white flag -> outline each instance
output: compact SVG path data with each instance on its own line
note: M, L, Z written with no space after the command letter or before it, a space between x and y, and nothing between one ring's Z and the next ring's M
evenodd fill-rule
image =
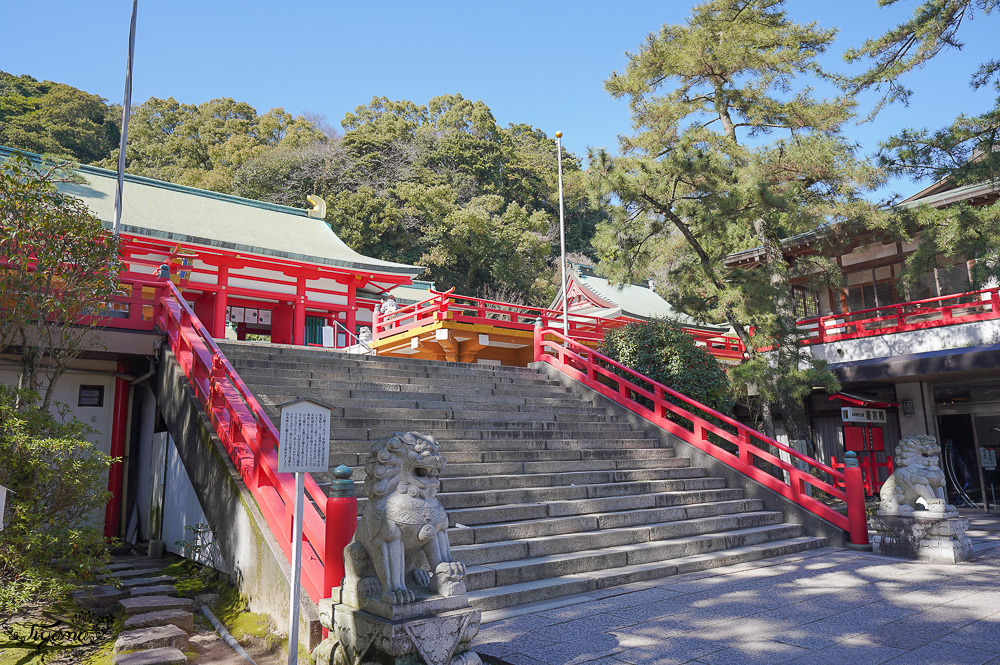
M4 521L5 503L7 491L7 488L0 486L0 531L2 531L4 526Z

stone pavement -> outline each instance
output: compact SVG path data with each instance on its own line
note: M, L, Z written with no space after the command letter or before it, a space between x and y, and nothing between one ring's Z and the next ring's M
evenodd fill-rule
M679 665L685 663L704 665L876 665L1000 665L1000 517L968 513L976 557L969 563L946 565L893 559L836 548L826 548L772 559L655 580L511 610L484 612L482 629L474 646L486 662L513 665Z

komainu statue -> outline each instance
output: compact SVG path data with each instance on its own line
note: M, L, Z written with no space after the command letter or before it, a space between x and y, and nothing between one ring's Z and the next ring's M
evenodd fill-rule
M895 458L896 468L883 485L880 491L880 504L878 512L881 515L910 515L920 510L943 515L958 515L955 507L947 503L945 476L939 465L939 447L935 437L928 435L915 435L900 441L895 450Z
M397 433L375 445L365 464L365 493L368 499L354 537L344 552L345 575L343 593L359 598L373 598L392 605L411 603L416 599L413 586L427 591L422 595L454 596L466 593L462 580L465 574L464 564L452 560L447 532L448 518L437 496L440 483L439 476L446 464L433 437L417 433Z

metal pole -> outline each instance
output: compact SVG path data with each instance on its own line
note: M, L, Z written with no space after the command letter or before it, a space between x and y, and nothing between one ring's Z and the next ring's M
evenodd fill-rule
M562 132L558 130L555 134L557 143L558 181L559 207L560 229L561 261L562 311L563 309L563 334L568 336L568 316L567 293L566 264L565 233L562 166L561 153L561 142Z
M304 472L295 472L295 503L293 523L292 546L292 575L291 584L288 653L287 665L297 665L298 647L298 632L301 568L302 548L302 520L304 485Z
M132 73L136 25L137 7L138 0L133 0L130 28L124 99L123 106L122 126L119 150L116 193L115 200L113 226L113 232L116 237L119 233L122 211L125 158L128 128L131 104L132 82Z

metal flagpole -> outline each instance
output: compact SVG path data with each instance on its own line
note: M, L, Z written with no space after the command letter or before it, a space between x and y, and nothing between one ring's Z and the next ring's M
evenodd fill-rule
M124 99L123 106L122 127L120 140L117 177L117 184L114 209L113 232L116 237L119 233L122 212L125 156L131 103L132 83L132 72L136 26L137 6L138 0L133 0L133 4L131 16Z
M560 229L561 259L561 273L563 324L563 334L568 336L568 317L567 294L566 263L565 234L562 167L561 152L561 142L562 132L558 130L555 134L557 143L558 181L559 205Z

